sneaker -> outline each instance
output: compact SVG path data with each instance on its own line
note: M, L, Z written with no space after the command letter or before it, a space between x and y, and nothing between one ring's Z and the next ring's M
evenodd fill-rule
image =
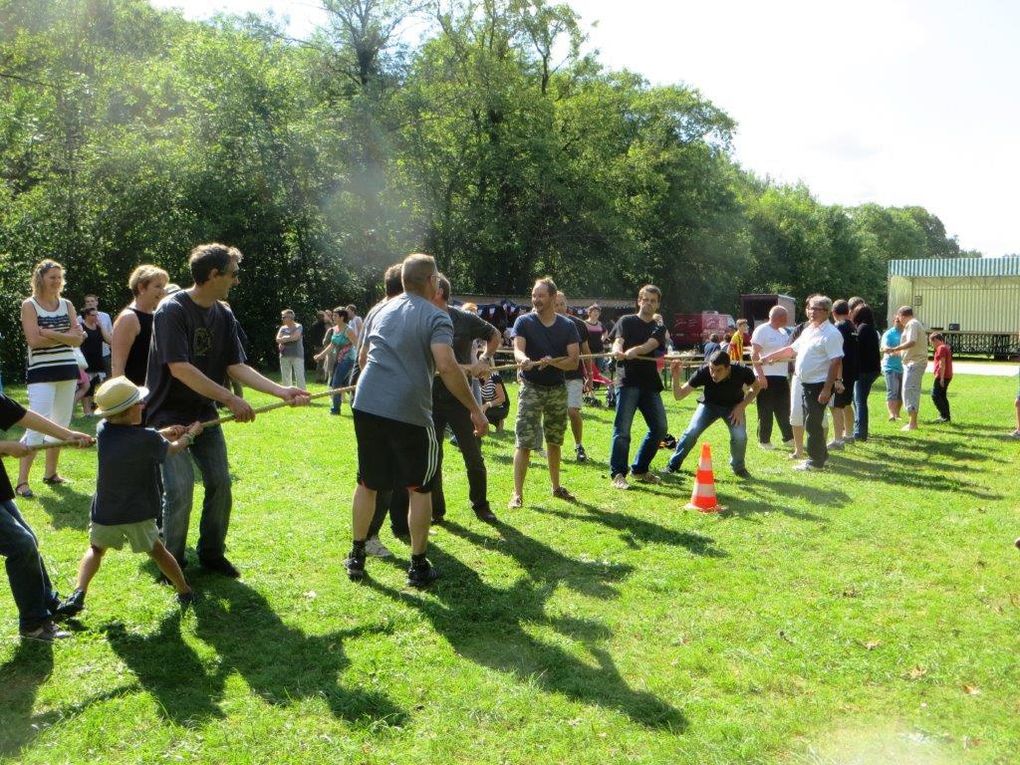
M834 439L827 444L827 448L830 450L844 450L844 441L838 439Z
M844 445L850 444L854 444L856 440L855 436L849 435L851 436L845 436L842 440Z
M366 554L374 557L385 558L392 557L391 551L379 540L378 536L373 536L366 540L365 549Z
M661 484L662 480L660 477L649 471L641 474L635 473L631 474L636 481L653 485Z
M192 591L184 593L178 593L176 597L179 607L183 610L185 610L192 606L195 600L195 593Z
M576 502L576 497L568 490L565 487L561 486L552 491L552 497L560 499L569 502Z
M678 470L671 467L668 464L659 471L661 477L669 477L678 475Z
M617 489L624 490L629 489L629 484L624 474L617 474L612 477L611 483L613 487Z
M950 423L951 419L950 418L942 417L938 417L935 421L938 423Z
M19 634L23 639L27 639L42 642L52 642L56 640L66 639L72 636L70 632L60 629L52 620L47 620L38 627L34 629L22 629Z
M1020 439L1020 429L1017 429L1008 435L1009 438L1014 439Z
M733 471L736 476L743 479L750 479L751 475L746 468L740 468Z
M73 617L77 615L84 609L85 603L85 593L80 589L76 589L54 609L54 615L60 617Z
M759 442L758 447L764 450L773 450L775 447L769 442Z
M351 581L360 581L365 575L365 557L356 555L353 549L348 557L344 560L343 564Z
M805 460L806 461L799 462L795 465L793 467L794 470L803 471L815 471L822 470L822 468L816 466Z
M785 440L782 442L783 446L788 447L792 447L796 444L795 443L794 439L790 438L792 439Z
M439 574L436 569L430 562L426 561L423 565L412 565L408 570L407 585L418 588L423 588L428 586L438 578Z
M200 559L200 565L207 570L215 572L230 578L240 578L240 571L227 559L223 555L216 558Z
M587 462L588 457L584 448L583 445L577 445L575 448L576 461L579 463Z

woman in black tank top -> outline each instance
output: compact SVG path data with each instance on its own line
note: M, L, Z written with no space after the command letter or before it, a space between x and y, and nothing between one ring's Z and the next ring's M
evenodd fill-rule
M154 312L165 293L168 277L165 271L153 265L142 265L134 270L129 279L129 285L135 297L133 302L120 313L115 321L111 346L111 364L113 377L124 375L137 385L144 385L146 375Z

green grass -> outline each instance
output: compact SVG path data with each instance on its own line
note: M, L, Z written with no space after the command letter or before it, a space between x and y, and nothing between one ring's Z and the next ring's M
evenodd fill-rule
M33 763L420 763L746 763L1015 763L1020 746L1020 554L1011 545L1019 530L1016 442L1008 442L1016 380L957 376L950 395L956 423L904 434L885 420L881 385L872 396L875 438L835 456L825 473L794 474L785 451L748 450L749 484L729 474L726 430L720 423L705 433L714 450L717 491L729 512L711 517L686 510L693 457L679 482L621 492L609 488L610 412L586 409L586 443L593 463L565 466L564 483L582 500L576 506L549 498L546 470L533 459L523 511L502 510L510 493L511 433L490 437L485 445L493 507L505 523L494 528L474 520L458 453L447 448L448 526L434 530L430 555L444 577L425 594L404 588L407 547L382 532L398 561L369 560L370 581L360 587L347 581L340 562L349 544L355 449L350 416L328 417L325 405L267 413L251 425L226 425L236 485L229 554L245 573L239 582L187 570L203 598L183 617L145 559L125 552L107 555L74 638L52 647L18 643L11 593L0 591L0 760ZM85 543L94 454L67 451L60 467L75 483L67 490L44 487L33 469L38 500L20 501L62 591L69 591ZM671 432L679 436L696 404L667 402ZM926 397L921 422L935 417Z

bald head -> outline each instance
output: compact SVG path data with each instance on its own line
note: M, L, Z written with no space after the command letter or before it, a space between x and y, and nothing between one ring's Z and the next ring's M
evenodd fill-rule
M772 307L769 313L769 323L773 328L777 329L787 325L788 313L786 309L779 305L777 305Z

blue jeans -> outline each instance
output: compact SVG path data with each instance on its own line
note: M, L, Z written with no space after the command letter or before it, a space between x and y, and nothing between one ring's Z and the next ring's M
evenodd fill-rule
M694 447L698 439L707 428L718 419L723 419L730 432L730 464L734 471L744 469L747 440L746 419L739 425L733 425L728 418L734 408L707 403L700 403L697 408L687 429L677 444L675 451L667 463L669 468L674 471L678 470L684 459Z
M867 440L869 433L869 421L868 398L873 384L878 377L878 373L861 372L854 384L853 395L855 414L855 419L853 435L856 440Z
M330 384L330 388L348 387L350 377L354 366L354 356L348 353L341 359L339 359L334 367ZM339 413L341 404L341 394L334 394L332 397L332 406L331 411L334 413Z
M635 474L647 473L661 441L666 434L667 424L665 411L660 391L643 389L636 386L622 386L617 390L615 415L610 463L611 475L626 475L628 471L627 463L631 438L631 429L635 412L640 410L649 429L640 445L631 470Z
M33 630L52 617L51 609L56 605L58 596L51 583L38 549L37 540L31 528L20 514L13 500L0 501L0 553L5 559L5 565L14 600L19 612L19 625L21 630Z
M162 475L164 487L163 532L166 547L179 562L185 561L185 551L193 500L194 478L192 458L199 468L205 490L197 549L199 559L212 560L223 557L232 504L231 480L227 456L226 445L221 426L214 426L203 431L189 448L175 455L167 455L162 467Z

